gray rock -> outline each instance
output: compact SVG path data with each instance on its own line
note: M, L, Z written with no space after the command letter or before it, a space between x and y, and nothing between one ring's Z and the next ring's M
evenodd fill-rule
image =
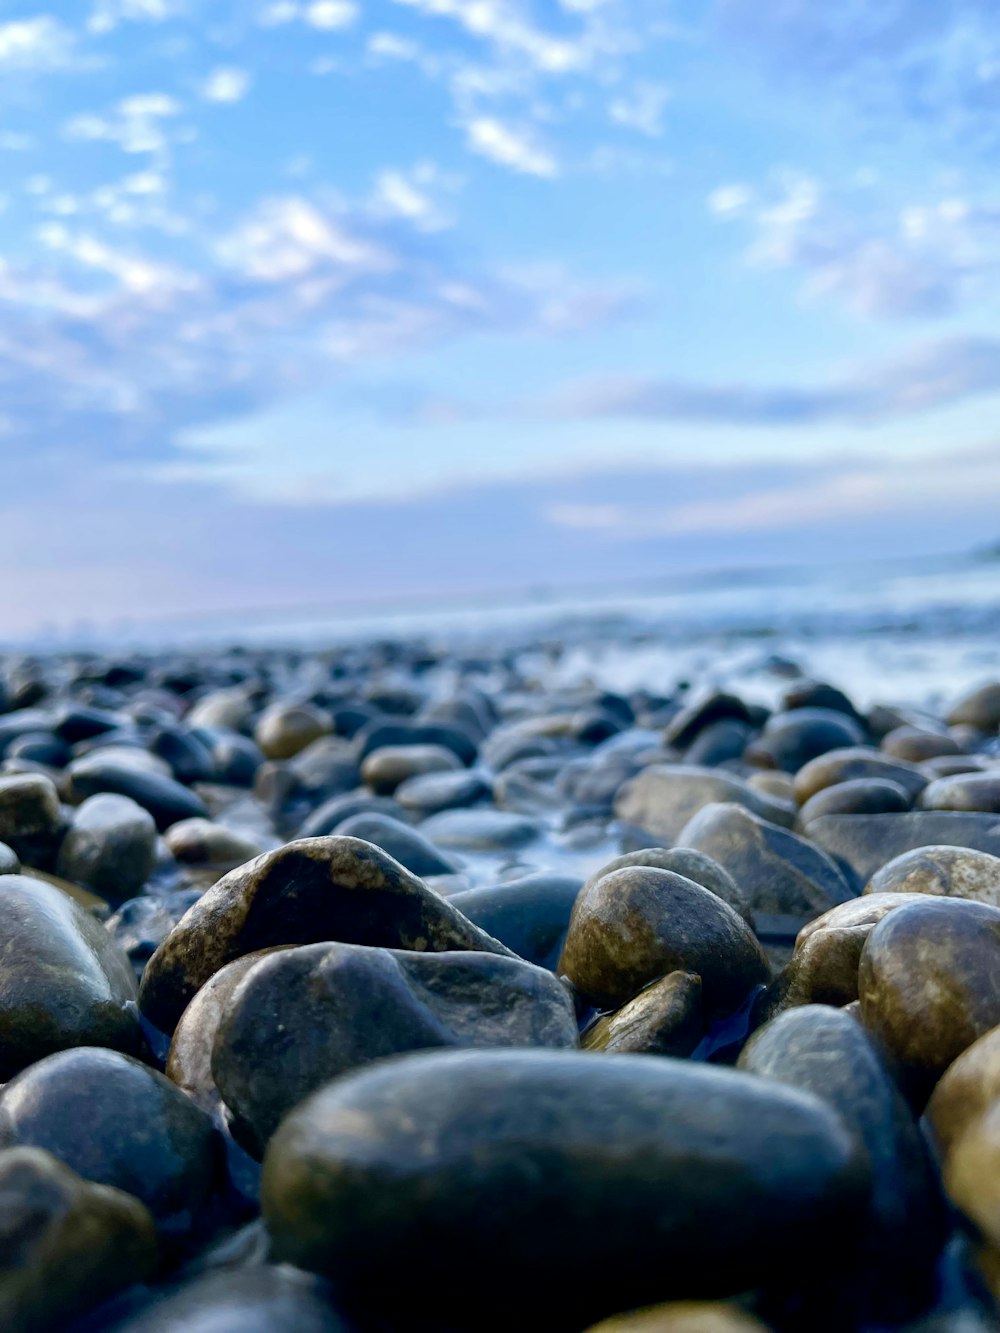
M146 882L154 867L156 848L156 826L152 816L128 797L107 793L86 799L75 812L72 824L61 843L55 872L67 879L86 886L112 904L119 904L136 894Z
M456 873L457 865L441 854L423 834L400 821L379 813L361 813L347 819L334 830L337 835L353 837L378 846L414 874L421 877Z
M885 864L906 852L931 845L946 845L969 848L1000 856L1000 816L983 813L964 813L948 811L912 811L907 813L875 815L831 815L811 820L809 827L809 838L851 873L859 890Z
M698 811L708 805L722 802L738 804L766 818L790 824L794 819L794 810L754 790L739 778L711 769L701 769L685 765L664 766L656 765L647 768L623 786L615 802L615 813L620 819L669 843L677 843L684 828Z
M535 840L541 832L540 826L533 820L505 811L482 809L452 810L433 816L422 823L421 832L438 846L467 851L502 851L519 848Z

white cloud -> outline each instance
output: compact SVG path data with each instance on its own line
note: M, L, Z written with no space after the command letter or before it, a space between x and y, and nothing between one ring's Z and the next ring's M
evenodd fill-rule
M251 82L251 76L247 70L235 67L219 67L212 71L201 86L201 95L205 100L218 103L229 104L235 103L243 99L249 90Z
M555 177L558 173L558 165L552 153L538 142L530 132L514 129L495 118L486 116L473 119L465 127L469 147L475 152L517 172L545 178Z
M177 118L183 109L176 99L166 93L154 92L131 96L119 102L113 113L105 115L85 112L72 118L62 127L63 137L71 141L105 141L117 144L122 151L131 154L165 154L171 140L161 122Z
M219 242L217 249L222 261L251 278L270 284L300 278L321 267L332 265L336 269L384 270L392 266L391 259L376 243L354 235L338 219L327 216L308 200L294 196L264 201L240 227Z
M0 133L0 151L15 152L29 152L34 146L35 142L31 135L16 132L6 131Z
M73 32L52 16L43 15L0 24L0 69L9 70L41 71L65 67L73 62L76 44Z
M663 133L662 116L671 95L669 90L664 84L640 82L625 95L612 100L609 107L609 115L614 122L635 130L649 137L658 137Z
M70 232L63 224L52 223L41 226L37 236L44 246L67 256L86 267L98 270L115 278L126 292L138 296L145 296L195 289L198 285L196 279L168 266L140 257L127 255L117 247L110 246L88 234Z
M398 4L406 5L430 16L452 19L470 35L487 42L500 50L515 53L526 58L536 69L551 74L563 74L587 67L594 53L586 40L576 41L547 33L527 21L509 0L448 0L394 0Z
M317 29L328 31L351 26L359 17L359 7L351 0L315 0L304 7L303 16L308 24Z
M733 216L743 213L750 203L753 197L752 191L746 185L736 184L731 184L718 187L709 194L708 201L709 211L718 216Z
M454 193L459 184L457 180L442 173L431 162L420 162L408 171L385 169L377 175L373 195L373 205L377 212L404 219L420 230L432 232L445 229L453 221L435 196L441 193Z
M137 22L162 23L182 13L185 8L184 0L102 0L94 8L87 22L88 29L98 35L112 31L123 22Z

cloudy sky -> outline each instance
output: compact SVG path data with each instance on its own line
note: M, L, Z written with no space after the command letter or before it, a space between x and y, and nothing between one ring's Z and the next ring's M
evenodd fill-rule
M0 0L0 614L8 634L79 621L281 607L662 574L676 568L954 550L1000 535L1000 46L994 0L770 0L235 0Z

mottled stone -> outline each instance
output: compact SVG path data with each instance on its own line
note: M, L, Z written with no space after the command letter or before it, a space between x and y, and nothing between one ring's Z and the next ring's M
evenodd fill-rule
M473 888L450 895L449 901L473 922L520 957L551 970L555 969L561 954L573 906L581 887L580 879L541 872L498 884Z
M0 1152L0 1326L8 1333L42 1333L67 1326L68 1322L129 1286L150 1276L157 1263L157 1241L153 1219L141 1202L118 1190L86 1182L47 1152L30 1148L9 1148Z
M591 1053L506 1051L420 1054L386 1062L333 1082L291 1113L272 1140L265 1158L261 1201L277 1257L328 1276L342 1292L394 1327L440 1328L440 1308L422 1309L413 1291L448 1291L449 1327L456 1333L510 1329L523 1321L525 1284L541 1272L547 1280L531 1285L532 1324L565 1333L617 1311L698 1291L708 1297L759 1286L808 1287L817 1271L837 1264L865 1207L867 1171L839 1117L810 1095L718 1068L650 1056L595 1056ZM600 1237L600 1262L580 1262L591 1250Z
M133 974L127 958L100 923L59 890L34 879L12 874L0 877L0 1079L9 1078L33 1062L53 1052L85 1044L101 1044L131 1053L138 1050L140 1039Z
M859 962L858 985L863 1023L905 1071L911 1072L915 1083L930 1087L953 1060L985 1032L1000 1023L1000 909L974 902L925 896L887 914L868 935Z
M430 951L458 949L503 953L509 952L381 850L351 837L299 839L228 873L191 908L151 958L143 978L139 1004L152 1025L169 1034L192 996L219 968L246 953L280 944L306 944L328 940Z
M808 829L809 839L829 855L853 877L853 884L859 891L884 865L907 852L933 845L969 848L1000 856L1000 817L983 813L914 810L906 813L861 815L828 815L811 820Z
M693 971L702 977L706 1012L715 1018L737 1009L754 987L768 981L769 964L749 926L729 905L706 888L673 872L645 867L630 867L603 875L583 888L575 903L559 968L598 1009L617 1009L650 983L672 971Z
M110 1050L85 1047L48 1056L14 1078L0 1093L0 1146L28 1146L46 1150L88 1181L126 1191L147 1206L164 1235L183 1235L192 1229L214 1188L217 1165L217 1142L211 1120L165 1077L128 1056Z
M753 928L754 924L753 912L747 897L728 871L706 854L688 847L660 848L652 847L622 854L603 866L591 876L586 886L589 890L602 876L624 868L640 866L670 871L704 887L726 902Z
M864 747L850 747L829 752L805 764L796 774L794 780L795 794L801 806L820 791L837 784L863 778L878 778L898 782L914 799L927 783L927 778L916 765L892 758L876 749Z
M922 808L931 810L979 811L996 814L1000 812L1000 769L989 772L979 772L941 777L929 783L919 797L919 804Z
M940 1078L928 1103L925 1114L941 1158L946 1159L966 1131L983 1115L1000 1102L1000 1027L995 1027L977 1039L951 1063Z
M576 1047L577 1028L573 1005L566 988L549 972L517 959L479 953L422 954L341 944L319 944L279 952L258 963L238 983L227 1002L215 1037L211 1064L213 1078L247 1145L259 1154L285 1115L308 1095L345 1072L386 1056L435 1047Z
M60 876L88 887L112 904L119 904L136 894L145 883L153 869L156 851L156 826L152 816L128 797L107 793L86 799L74 813L73 820L61 843L55 869Z
M378 795L392 795L403 782L418 775L462 771L462 765L453 751L442 746L429 743L381 747L368 754L361 766L361 776L364 783Z
M995 733L1000 727L1000 682L992 682L973 690L962 697L954 704L947 716L948 725L969 725L984 733Z
M983 902L1000 908L1000 857L965 847L928 846L915 849L889 861L874 874L863 892L867 894L900 893L929 894Z
M664 766L656 765L645 769L622 787L615 802L614 810L619 819L669 842L677 842L684 828L696 814L706 806L723 802L744 807L763 817L791 824L794 819L794 810L751 788L739 778L711 769L699 769L685 765Z
M675 971L650 985L621 1008L594 1021L581 1036L581 1045L588 1050L619 1054L630 1053L682 1057L690 1055L704 1036L706 1026L703 1011L701 978L694 973Z
M738 885L755 912L804 915L819 913L853 896L850 885L830 858L804 838L762 819L738 805L722 804L706 806L684 827L677 840L679 845L700 851L721 865Z
M40 774L27 773L0 777L0 840L5 843L24 861L51 866L51 856L61 829L62 817L58 793L51 779Z

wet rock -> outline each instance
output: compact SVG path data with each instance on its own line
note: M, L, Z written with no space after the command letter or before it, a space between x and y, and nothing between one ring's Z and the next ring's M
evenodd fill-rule
M156 852L156 825L151 815L128 797L107 793L91 797L84 801L74 813L73 820L61 843L56 864L56 874L88 887L112 904L118 904L133 896L142 888L152 871Z
M73 762L67 770L72 797L78 802L101 793L113 793L130 798L151 814L161 832L180 820L195 817L207 817L208 812L203 802L195 793L172 778L150 770L145 762L140 767L138 762L126 758L122 752L96 751Z
M414 744L382 747L369 753L361 765L361 776L365 784L379 795L392 795L403 782L416 776L446 772L461 771L462 766L456 755L451 750L439 745Z
M57 788L48 777L31 773L0 777L0 840L12 848L21 860L49 867L61 831L62 817Z
M852 701L842 690L828 682L809 679L802 679L791 686L783 693L783 703L786 710L790 711L798 709L815 708L843 713L858 720L860 716Z
M330 721L325 713L307 704L291 704L280 701L267 708L258 720L254 729L254 739L266 758L274 760L284 760L292 758L314 741L330 731Z
M335 831L337 835L353 837L378 846L413 873L421 877L452 874L457 870L456 864L442 855L422 833L396 820L380 814L358 814L338 825Z
M0 1152L0 1326L8 1333L41 1333L66 1326L70 1320L115 1295L119 1291L150 1276L157 1263L157 1239L152 1219L144 1205L121 1191L86 1182L47 1152L29 1148L10 1148Z
M1000 814L1000 770L942 777L929 783L919 797L919 804L922 808L931 810L979 811Z
M561 954L573 906L581 887L580 879L541 872L494 885L473 888L450 895L449 901L473 922L520 957L554 971Z
M754 987L767 981L770 969L758 942L743 918L712 892L674 872L638 866L603 874L583 888L575 903L559 969L599 1009L617 1009L650 983L673 971L693 971L702 977L706 1012L715 1018L735 1011Z
M361 764L376 749L387 747L422 745L441 746L453 752L464 766L471 766L475 761L477 753L477 743L458 725L420 724L399 719L391 722L377 720L360 730L355 738L356 752Z
M422 819L449 809L466 808L490 797L492 787L482 774L467 769L456 772L446 772L421 774L406 779L396 788L395 797L399 804L408 814L417 819Z
M22 1072L0 1091L0 1146L23 1146L44 1149L85 1179L127 1192L147 1206L164 1236L179 1236L191 1231L214 1188L217 1160L216 1134L208 1117L162 1075L126 1055L110 1050L85 1047L48 1056Z
M830 751L864 744L865 731L858 721L842 711L815 707L801 707L792 711L773 715L767 722L760 737L748 746L744 756L747 762L769 768L777 768L793 774L810 761Z
M910 795L898 782L879 778L862 778L839 783L819 791L802 806L796 820L796 830L807 832L809 824L812 820L826 815L900 813L908 811L913 803Z
M140 1005L151 1024L169 1034L194 993L221 967L244 954L279 944L306 944L328 940L430 951L458 949L502 953L509 952L377 847L352 838L331 837L294 841L227 874L188 911L150 960L141 984Z
M104 1333L231 1333L336 1333L354 1333L336 1311L333 1294L325 1281L287 1266L264 1265L231 1271L210 1272L160 1293L137 1312L105 1326Z
M945 1160L968 1129L994 1106L1000 1103L1000 1026L990 1030L976 1040L949 1065L935 1087L926 1109L925 1115L941 1158Z
M881 746L884 752L896 758L916 763L935 757L945 755L953 755L961 753L961 745L945 732L936 732L909 725L896 728L883 738Z
M192 728L208 728L225 730L239 733L250 729L253 711L249 697L242 688L211 691L196 702L185 719L186 725Z
M747 722L742 722L735 719L722 719L702 729L691 744L684 751L685 763L689 765L709 767L740 759L755 735L755 729Z
M541 827L536 821L505 811L485 809L445 811L424 821L419 831L438 846L457 850L490 852L517 849L533 841L540 835Z
M587 883L588 889L603 875L632 866L642 866L671 871L708 889L727 903L753 928L754 922L753 913L746 895L728 872L708 855L688 847L654 848L641 849L618 856L595 872Z
M158 729L150 739L150 750L169 764L173 777L178 781L185 784L215 780L216 774L216 764L211 749L197 734L179 726L165 726Z
M341 824L358 814L379 814L396 819L403 819L404 810L394 799L374 795L363 789L332 797L321 804L304 821L299 832L299 838L310 838L330 835Z
M951 1201L995 1252L985 1257L988 1266L987 1281L995 1288L997 1273L996 1250L1000 1245L1000 1105L996 1104L972 1122L953 1146L943 1165L943 1178L946 1191Z
M1000 683L994 682L975 689L958 700L947 715L949 725L969 725L984 733L991 734L996 732L1000 726Z
M98 921L57 889L34 879L15 874L0 876L0 957L3 961L0 989L0 1080L11 1077L31 1063L51 1053L82 1044L100 1044L128 1052L137 1051L140 1040L133 975L127 958Z
M347 1071L387 1056L436 1047L577 1046L577 1026L570 994L552 974L520 960L481 953L422 954L339 944L319 944L280 952L257 964L238 984L227 1003L215 1037L211 1064L214 1081L252 1151L261 1152L284 1116L310 1093Z
M6 756L9 761L14 759L42 765L54 769L59 769L69 762L71 755L70 747L49 731L28 732L7 745Z
M663 738L666 745L682 749L692 744L700 734L709 726L723 720L733 720L749 725L753 720L751 714L743 700L731 694L716 692L687 704L677 712L665 728Z
M184 864L217 868L221 870L228 870L247 862L266 850L256 838L207 819L193 818L180 821L169 828L165 835L165 842L176 860Z
M689 1056L704 1036L706 1027L703 1011L701 978L694 973L676 971L651 984L620 1009L599 1018L589 1026L580 1039L584 1049L614 1054L634 1053L681 1057Z
M163 900L150 897L138 897L123 903L106 923L106 929L128 958L140 975L145 963L174 926L178 918ZM195 901L199 895L195 893Z
M623 821L671 843L679 840L681 832L693 817L707 805L723 802L742 806L761 816L791 824L794 818L794 810L752 789L740 779L711 769L698 769L684 765L664 766L656 765L645 769L622 787L615 802L615 814Z
M586 1333L769 1333L768 1327L751 1314L734 1305L721 1302L697 1301L667 1302L641 1311L614 1316L591 1327Z
M0 843L0 875L4 875L17 874L20 869L20 861L13 849L4 843Z
M887 914L870 933L862 951L857 979L863 1024L912 1077L914 1085L929 1090L951 1062L984 1033L1000 1023L1000 910L981 903L926 896Z
M899 783L914 799L927 784L927 778L916 765L892 758L877 750L864 747L851 747L844 749L831 751L809 762L796 773L794 780L795 794L801 806L819 792L836 784L858 779L871 778L885 779Z
M263 756L254 742L248 737L232 733L221 732L209 736L216 781L238 787L252 787L257 772L264 761Z
M1000 856L1000 817L983 813L964 813L948 811L911 811L902 814L830 815L812 819L808 828L809 839L829 855L851 875L858 890L884 865L907 852L933 845L964 847Z
M875 1310L892 1319L924 1309L932 1293L933 1263L943 1237L943 1224L933 1172L917 1125L890 1074L862 1027L852 1017L826 1005L809 1005L781 1014L753 1035L739 1057L738 1068L816 1095L838 1112L861 1150L868 1155L872 1172L866 1278Z
M889 861L875 873L864 890L865 894L900 893L931 894L983 902L1000 908L1000 857L962 847L942 846L929 846L915 849Z
M274 1136L264 1162L262 1201L276 1256L331 1277L348 1302L354 1298L395 1327L440 1327L439 1312L414 1308L413 1288L449 1291L449 1322L455 1331L510 1329L523 1316L524 1281L543 1271L547 1281L532 1288L532 1318L539 1327L570 1331L616 1311L698 1290L707 1296L774 1284L809 1284L818 1266L834 1265L865 1206L866 1171L838 1117L814 1097L729 1071L657 1057L504 1051L407 1056L337 1080L294 1110ZM601 1236L601 1263L580 1263L595 1236ZM504 1282L495 1282L497 1255L503 1255Z
M737 804L721 804L704 807L684 828L677 839L679 845L702 852L724 868L748 898L754 912L815 915L851 898L852 888L828 855L808 841L755 815Z

